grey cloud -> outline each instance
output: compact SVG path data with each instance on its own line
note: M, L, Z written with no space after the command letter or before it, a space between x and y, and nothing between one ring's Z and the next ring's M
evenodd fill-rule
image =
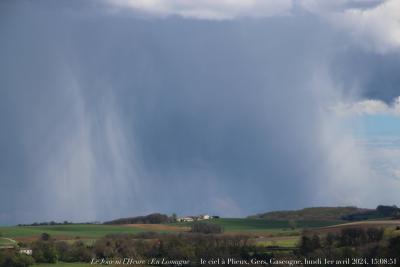
M335 157L330 154L341 137L339 133L328 142L321 138L322 133L335 126L324 123L331 118L325 109L335 102L338 91L352 80L343 69L353 67L345 59L346 53L337 48L346 37L315 15L222 21L203 21L177 18L159 19L139 18L104 12L103 6L79 9L74 5L48 6L43 2L38 6L7 3L7 13L1 19L0 70L0 101L2 128L0 146L1 200L13 203L0 208L0 221L6 223L53 219L91 220L138 214L157 211L182 214L206 212L228 215L245 215L270 209L291 208L339 202L338 197L327 195L321 197L315 193L329 179L333 180L332 167L338 161L346 161L346 157ZM353 175L352 167L342 163L345 177Z
M353 46L352 48L346 50L341 57L336 58L332 64L332 73L335 78L335 81L339 82L341 87L348 91L353 91L352 93L358 97L370 99L378 99L390 103L400 94L400 87L399 89L400 79L398 74L398 70L400 66L400 56L396 53L383 54L371 53L357 49Z

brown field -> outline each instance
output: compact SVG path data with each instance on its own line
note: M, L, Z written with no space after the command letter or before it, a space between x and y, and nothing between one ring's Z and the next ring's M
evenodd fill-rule
M148 231L154 231L161 232L159 231L178 232L182 232L189 231L190 229L190 227L185 227L169 225L161 224L128 224L123 226L139 228Z

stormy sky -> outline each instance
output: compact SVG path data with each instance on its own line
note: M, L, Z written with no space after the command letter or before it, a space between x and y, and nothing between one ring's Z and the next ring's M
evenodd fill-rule
M182 215L206 213L228 216L243 216L265 211L328 205L354 205L371 208L379 204L399 204L400 170L400 1L343 0L337 1L295 0L191 0L9 1L0 1L0 225L50 220L94 221L157 212Z

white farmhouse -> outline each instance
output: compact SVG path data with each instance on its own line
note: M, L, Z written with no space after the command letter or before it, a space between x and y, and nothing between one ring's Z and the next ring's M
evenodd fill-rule
M32 249L26 248L20 248L19 251L20 254L32 255L32 251L33 253Z
M204 215L199 215L199 219L202 220L206 220L210 219L210 215L206 214L202 214Z
M176 219L178 220L176 221L181 222L192 222L195 220L191 217L181 217Z

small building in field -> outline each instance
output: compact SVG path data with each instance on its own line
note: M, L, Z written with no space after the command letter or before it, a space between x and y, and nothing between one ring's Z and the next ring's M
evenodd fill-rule
M198 216L199 220L206 220L210 219L210 215L206 214L202 214L204 215L200 215Z
M176 221L181 222L192 222L195 220L191 217L181 217L176 219L178 220Z
M32 249L28 248L20 248L19 251L20 254L32 255L33 252Z

